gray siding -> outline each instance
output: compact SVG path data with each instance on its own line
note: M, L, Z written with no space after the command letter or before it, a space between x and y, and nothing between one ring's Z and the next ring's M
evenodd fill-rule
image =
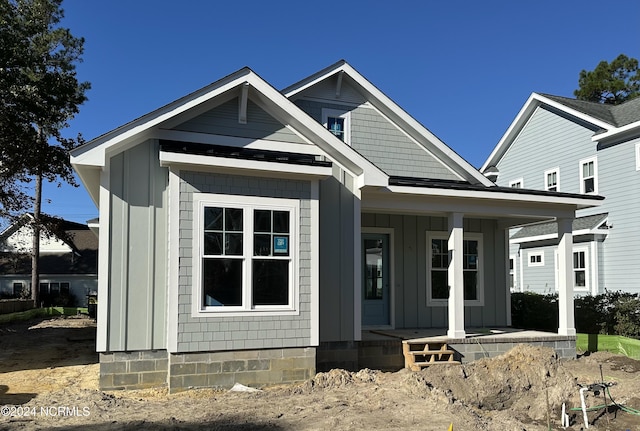
M301 181L239 176L209 173L181 172L180 197L179 269L178 326L178 352L198 352L226 350L299 347L310 346L310 305L311 297L310 263L311 208L310 199L311 187L309 182ZM193 192L300 199L299 238L299 315L230 317L222 315L207 317L192 317L192 297L193 287L192 260L193 232Z
M551 294L555 292L555 252L558 246L550 244L545 246L529 248L523 248L519 251L523 255L522 262L522 271L524 282L523 290L543 294ZM529 266L529 253L543 253L544 266Z
M598 290L603 293L604 289L640 292L640 267L637 263L640 252L640 231L637 227L637 216L640 212L640 171L636 170L635 143L640 142L640 138L607 146L594 143L591 139L595 132L584 125L559 114L539 107L497 166L500 172L498 184L506 186L512 179L523 178L525 188L544 189L544 171L558 167L560 172L560 192L580 193L580 160L597 156L597 180L598 194L606 197L601 206L577 211L577 217L605 212L609 213L609 224L613 227L599 248ZM545 274L540 269L528 270L525 260L524 286L540 292L548 291L555 284L551 273ZM542 277L548 277L545 282Z
M429 153L420 145L409 139L397 126L386 119L376 110L370 107L340 105L340 101L332 102L321 102L298 99L295 103L317 121L322 123L322 108L328 108L351 113L351 146L362 155L389 175L454 180L460 180L461 178L448 169L446 165Z
M602 207L597 210L609 213L609 223L612 227L603 243L604 283L600 289L623 290L634 292L640 292L640 237L639 221L640 207L640 171L636 171L635 144L640 142L640 138L599 150L598 155L599 184L600 188L599 192L606 197Z
M446 306L427 307L427 247L426 238L428 232L447 232L447 219L442 217L379 214L363 213L362 218L362 227L394 228L394 289L396 328L443 328L448 326ZM507 259L503 245L505 240L505 231L497 228L493 220L464 219L464 232L482 233L484 266L483 264L484 306L465 306L465 326L470 327L503 326L507 325L506 306L506 298L507 280L505 279Z
M111 198L109 260L109 312L107 347L108 351L122 351L166 348L166 342L167 206L167 191L168 174L166 169L159 166L158 157L158 145L156 141L148 141L111 158L110 164Z
M231 136L299 143L305 143L305 141L267 113L250 100L248 100L247 111L247 124L238 123L238 98L235 98L209 111L183 123L175 127L174 130Z
M354 280L354 258L360 258L354 254L354 196L347 188L333 177L320 182L320 337L320 342L339 341L352 341L354 337L354 321L353 317L354 303L354 294L353 290Z
M559 167L560 173L560 192L580 193L580 175L579 160L596 155L596 144L591 141L593 131L566 118L542 108L538 108L498 164L499 174L497 184L503 186L508 186L510 181L520 178L524 178L524 188L544 190L544 171Z

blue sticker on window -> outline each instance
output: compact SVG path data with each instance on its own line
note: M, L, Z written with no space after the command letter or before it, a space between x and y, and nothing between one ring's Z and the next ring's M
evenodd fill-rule
M288 254L288 237L282 236L274 236L274 254Z

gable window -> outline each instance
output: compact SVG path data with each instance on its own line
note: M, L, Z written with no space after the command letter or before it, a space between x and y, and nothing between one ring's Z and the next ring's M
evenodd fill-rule
M294 310L296 250L297 215L299 211L298 200L239 196L194 194L197 201L194 223L195 252L197 257L196 296L198 300L198 311L226 312L231 311Z
M588 275L588 250L585 248L576 248L573 252L573 257L574 289L579 290L589 290Z
M544 173L545 190L550 191L559 191L559 169L557 168L555 169L549 170Z
M580 162L580 181L581 193L588 194L597 194L597 161L594 157Z
M322 108L322 120L324 127L328 129L328 130L342 141L350 145L350 112L346 112L341 110Z
M520 178L509 182L509 187L514 188L522 188L524 187L524 183L523 178Z
M427 286L428 296L428 305L446 305L449 295L448 270L449 262L448 240L444 234L436 234L427 236L427 244L429 245L427 266L428 270ZM463 296L466 305L481 305L483 296L483 283L481 266L482 258L482 234L466 234L463 243Z
M529 267L536 266L544 266L544 253L542 252L529 252L528 255L528 265Z

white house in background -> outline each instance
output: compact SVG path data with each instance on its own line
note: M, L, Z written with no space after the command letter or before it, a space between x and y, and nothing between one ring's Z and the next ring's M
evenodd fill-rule
M64 301L71 294L77 306L87 306L87 294L97 290L98 237L86 225L51 217L44 217L46 227L41 236L39 269L40 275L40 298L47 305L51 305L51 301L57 298L55 302ZM0 234L0 295L5 298L18 297L31 289L31 269L32 229L29 222L33 220L33 215L26 214Z
M497 176L496 183L501 186L605 196L605 200L600 207L579 210L572 229L574 242L572 254L573 288L576 293L598 294L608 290L640 293L640 114L640 97L615 106L583 101L557 96L533 93L529 98L481 169L486 175ZM514 231L510 240L513 288L518 291L533 291L541 293L554 293L558 288L557 230L553 224L541 223Z
M100 251L97 347L101 363L100 385L104 388L136 388L167 383L171 391L200 386L232 386L234 382L257 385L305 380L318 369L336 366L358 369L363 329L440 328L452 339L465 340L467 327L509 326L510 306L506 249L509 227L550 220L559 225L562 241L560 261L568 270L561 270L559 333L575 355L573 300L570 287L571 225L577 209L600 204L600 197L576 194L546 193L497 187L344 61L339 62L279 92L247 67L103 135L72 151L71 162L99 208Z

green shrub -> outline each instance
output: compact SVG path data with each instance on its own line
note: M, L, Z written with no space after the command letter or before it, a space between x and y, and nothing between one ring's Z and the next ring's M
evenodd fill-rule
M607 291L602 294L594 296L589 295L576 297L574 301L575 305L575 322L577 332L591 334L621 335L629 337L640 338L640 295L618 291ZM533 329L556 332L558 326L558 294L543 295L530 292L523 293L512 293L511 297L512 305L512 326L523 329Z

